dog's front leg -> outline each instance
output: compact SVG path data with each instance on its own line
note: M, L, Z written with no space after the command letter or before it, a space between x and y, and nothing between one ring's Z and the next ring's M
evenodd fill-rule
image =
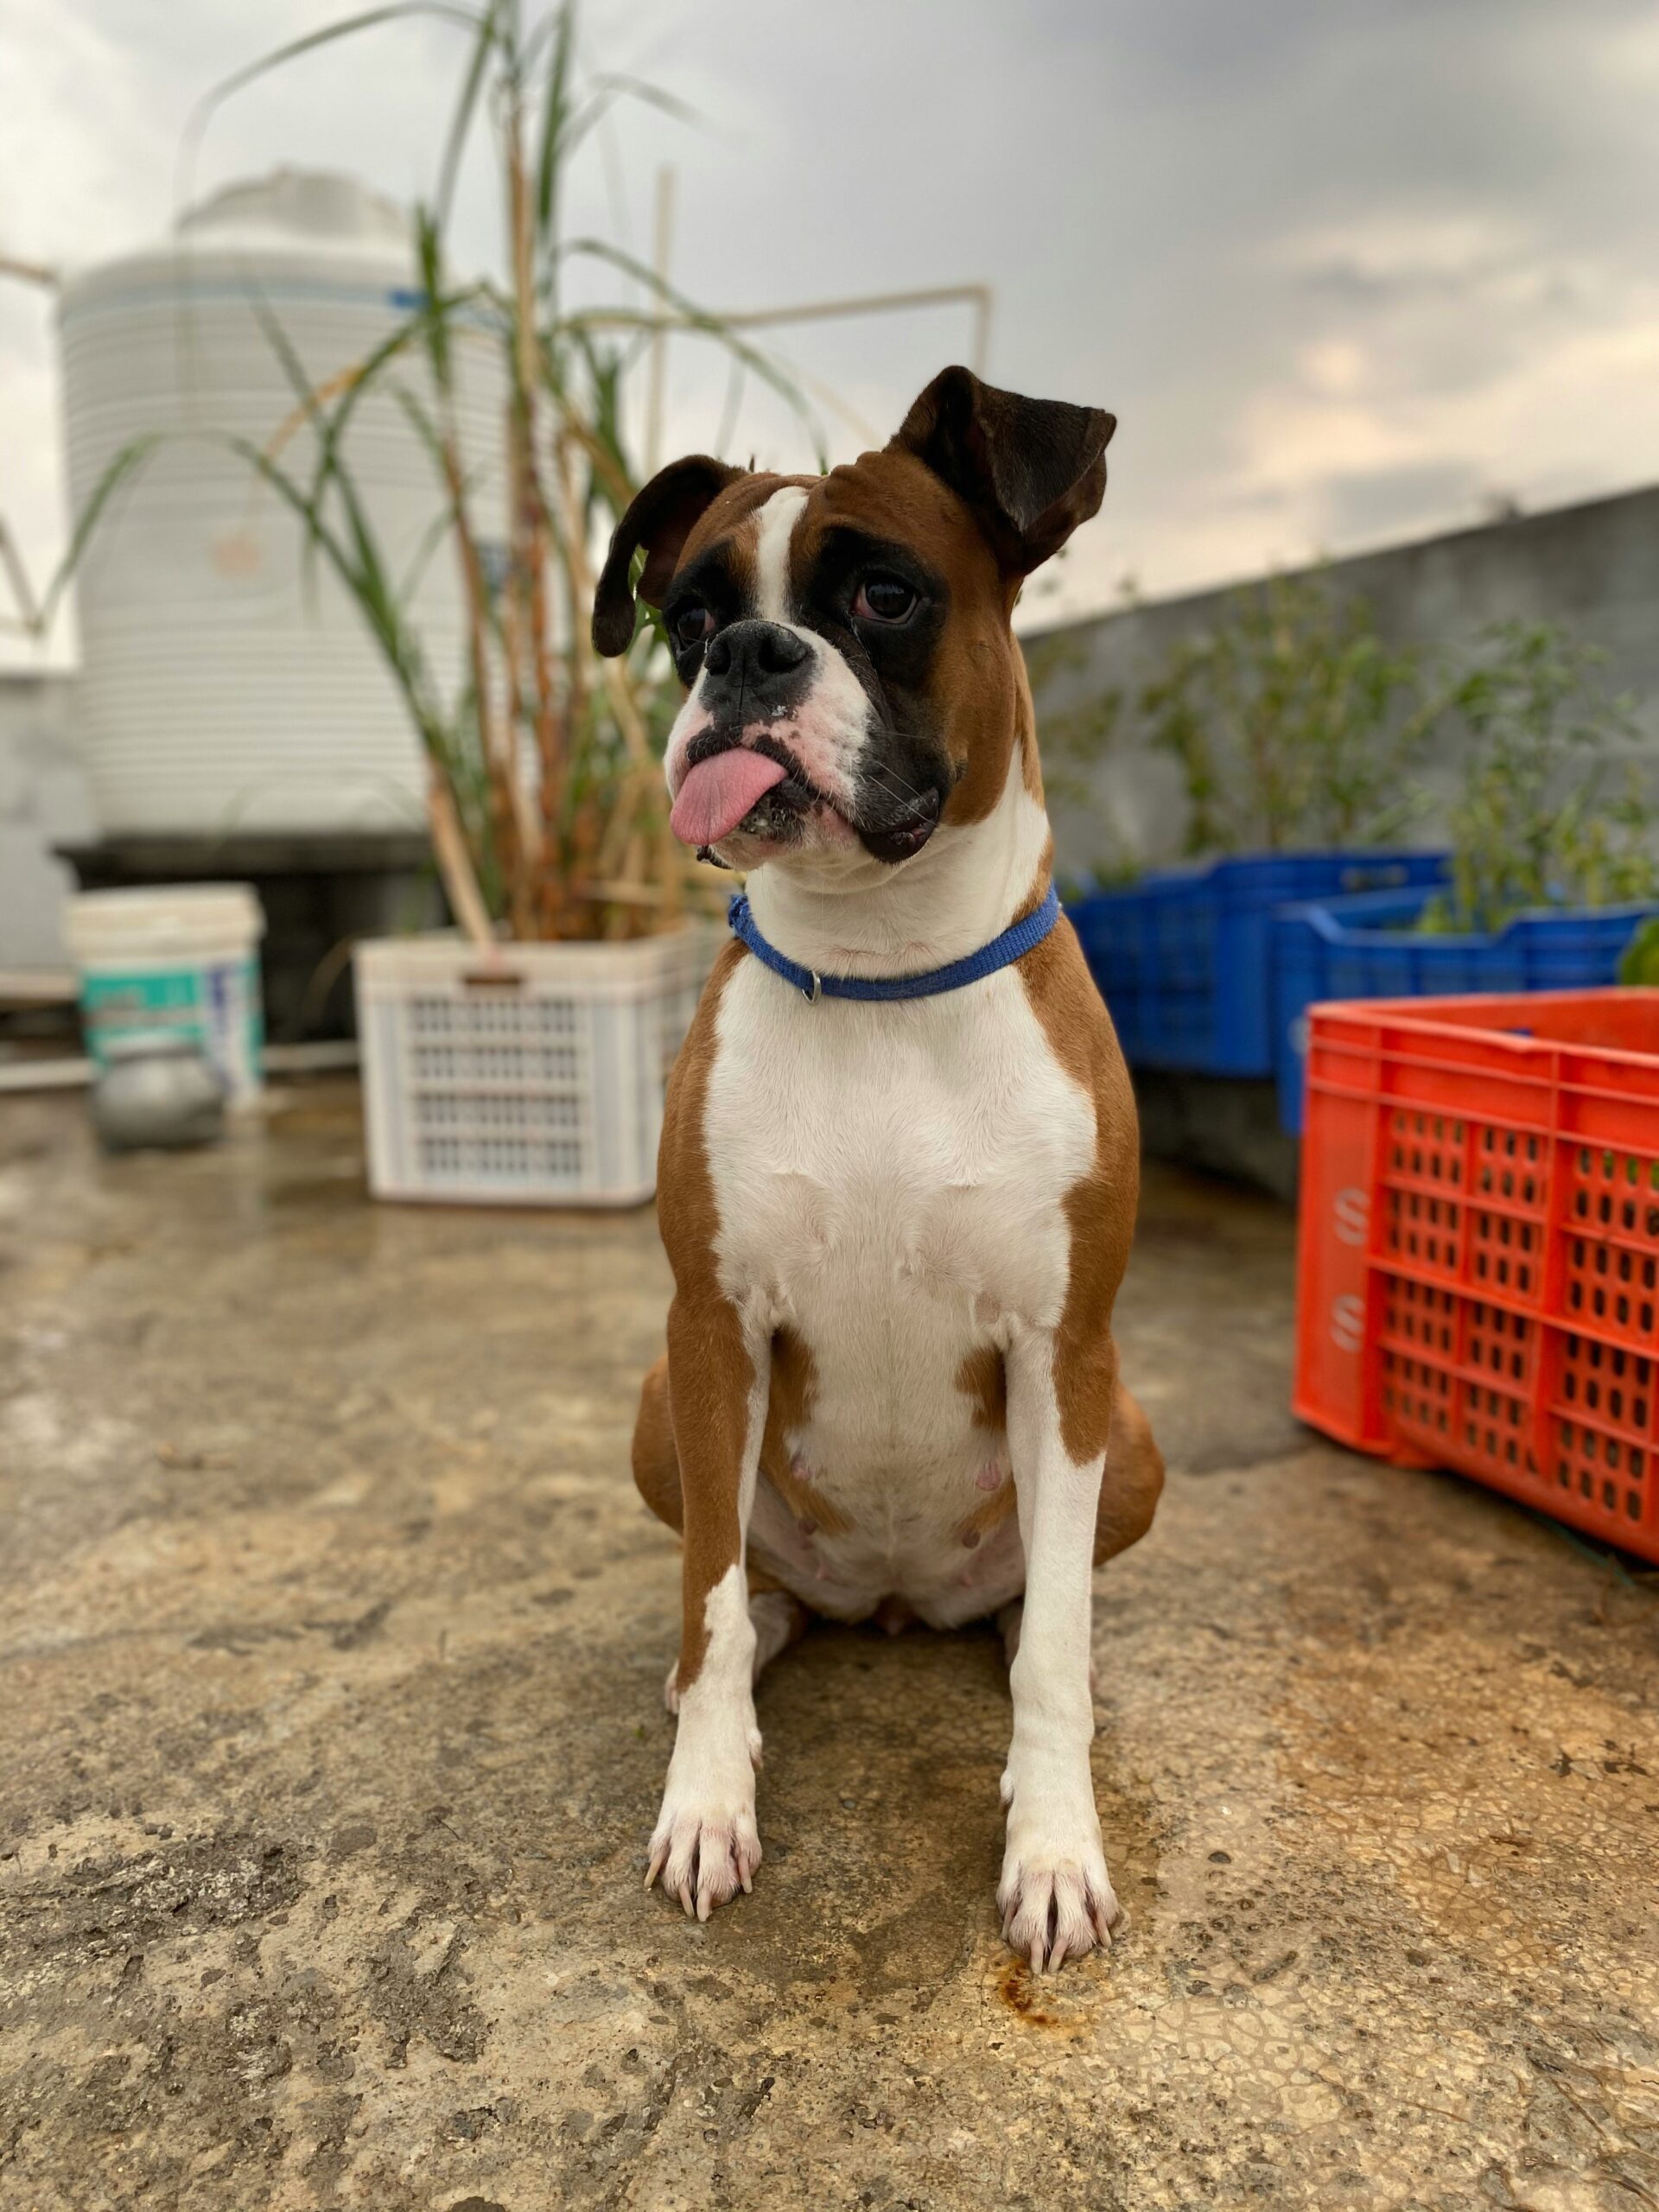
M1007 1812L1005 1855L998 1896L1007 1940L1040 1972L1108 1942L1120 1911L1105 1866L1089 1759L1094 1725L1090 1677L1092 1550L1104 1454L1079 1464L1066 1451L1054 1385L1054 1345L1046 1332L1031 1332L1017 1338L1006 1355L1008 1435L1027 1573L1023 1621L1010 1678L1014 1707L1013 1738L1001 1790Z
M722 1297L697 1306L677 1298L669 1319L669 1390L683 1500L683 1632L677 1670L678 1720L662 1808L651 1844L646 1887L658 1880L701 1921L741 1889L747 1892L761 1855L755 1816L755 1770L762 1748L752 1694L756 1634L751 1621L745 1559L747 1527L755 1485L769 1389L770 1341L758 1328L746 1327L735 1306Z

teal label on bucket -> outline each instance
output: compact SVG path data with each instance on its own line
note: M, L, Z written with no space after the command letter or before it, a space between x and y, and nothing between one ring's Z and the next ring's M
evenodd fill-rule
M134 1037L184 1039L196 1045L223 1077L232 1096L246 1096L259 1086L264 1037L257 965L252 956L188 966L92 969L81 976L80 1005L88 1051L97 1065L105 1066L111 1042Z

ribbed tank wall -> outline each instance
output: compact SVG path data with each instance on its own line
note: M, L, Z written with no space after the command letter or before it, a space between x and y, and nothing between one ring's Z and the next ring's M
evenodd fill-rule
M321 556L307 563L302 523L226 439L242 438L308 483L316 447L265 319L277 325L308 379L324 391L382 343L412 304L410 250L397 211L343 180L282 174L258 185L232 188L186 226L176 243L86 272L65 287L60 326L71 500L79 517L117 457L137 440L165 435L142 469L118 490L88 542L76 587L84 660L80 734L104 834L327 833L420 823L423 781L417 742L400 693L349 594ZM341 446L391 576L403 580L430 553L408 606L436 684L451 694L464 667L463 621L451 545L430 537L444 499L429 454L388 386L362 398ZM481 338L457 352L461 442L479 481L474 518L485 539L500 535L501 372L494 350ZM397 372L411 391L427 395L417 358Z

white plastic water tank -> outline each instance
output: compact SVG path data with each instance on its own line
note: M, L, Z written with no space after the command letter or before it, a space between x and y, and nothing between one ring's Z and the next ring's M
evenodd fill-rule
M396 686L349 595L321 559L305 571L302 524L242 458L206 435L169 439L116 494L89 543L79 575L81 735L101 831L106 835L341 832L422 824L423 779L417 741ZM296 416L298 401L260 314L276 318L310 379L321 387L364 360L415 302L410 224L398 207L343 176L283 171L226 188L181 220L175 240L77 274L63 289L60 316L72 505L78 517L123 448L151 432L235 433L264 449ZM342 446L394 578L415 564L444 501L429 456L388 388L360 401ZM474 518L482 537L499 536L500 364L482 341L457 349L461 440L469 467L483 475ZM464 664L464 626L452 550L445 541L429 560L410 605L433 672L449 696ZM303 423L281 447L282 463L308 485L315 445ZM414 353L398 372L414 391L426 389Z

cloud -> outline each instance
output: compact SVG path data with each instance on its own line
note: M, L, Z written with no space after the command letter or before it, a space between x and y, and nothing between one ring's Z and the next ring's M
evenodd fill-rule
M1659 296L1650 274L1650 210L1659 199L1659 26L1645 0L844 0L833 12L777 7L774 0L613 0L583 16L589 57L664 81L707 118L696 130L625 109L578 177L571 220L645 246L657 165L677 169L677 280L709 305L728 308L974 278L996 289L990 370L999 382L1110 405L1121 416L1106 510L1028 602L1034 616L1107 604L1127 570L1149 592L1194 586L1309 554L1471 522L1496 492L1535 505L1594 493L1659 474ZM156 237L170 218L179 133L201 90L252 54L329 18L331 0L29 0L10 37L8 125L0 138L0 247L21 254L92 259ZM348 168L406 199L430 182L459 48L441 25L409 22L328 50L250 90L213 123L200 165L203 187L287 161ZM779 333L781 350L844 404L820 410L836 457L887 431L928 374L969 347L969 318L943 308ZM38 572L64 539L48 315L16 291L0 294L0 500ZM671 352L668 443L708 444L731 402L727 367L711 348L683 339ZM735 449L798 466L810 452L798 425L747 381L738 410ZM480 152L461 195L461 257L491 259L499 238Z

